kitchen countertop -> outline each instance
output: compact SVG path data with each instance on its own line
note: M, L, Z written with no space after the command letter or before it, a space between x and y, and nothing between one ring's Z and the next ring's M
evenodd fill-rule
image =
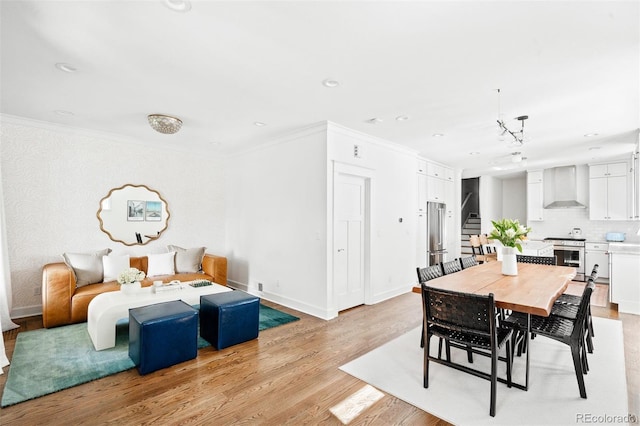
M550 243L545 241L539 241L525 240L527 241L523 241L521 245L522 245L523 249L527 248L528 249L534 250L538 250L549 247L550 246L554 246Z
M635 254L640 255L640 244L626 243L610 242L607 250L611 253L630 254Z

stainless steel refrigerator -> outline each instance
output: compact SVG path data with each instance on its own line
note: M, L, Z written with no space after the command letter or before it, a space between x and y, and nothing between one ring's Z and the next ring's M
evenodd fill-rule
M427 202L427 261L429 266L443 262L447 252L446 247L446 226L445 228L446 207L445 203Z

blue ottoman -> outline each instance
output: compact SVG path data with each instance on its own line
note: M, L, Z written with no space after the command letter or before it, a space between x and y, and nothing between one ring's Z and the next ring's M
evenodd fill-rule
M200 336L219 350L230 346L257 338L259 330L259 306L260 298L241 291L237 290L226 292L200 296Z
M172 301L136 308L129 309L129 356L138 368L139 373L143 375L182 362L193 359L197 356L198 318L198 311L183 301Z

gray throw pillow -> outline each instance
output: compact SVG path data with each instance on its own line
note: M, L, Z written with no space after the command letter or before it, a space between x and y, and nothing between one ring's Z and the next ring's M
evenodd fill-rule
M76 287L81 287L90 284L103 282L103 266L102 257L108 255L112 250L107 248L99 251L87 253L64 253L63 256L64 262L73 269L76 279Z
M206 248L204 247L191 248L187 249L173 245L168 245L167 247L169 251L176 251L175 260L175 273L196 273L201 271L202 266L202 262Z

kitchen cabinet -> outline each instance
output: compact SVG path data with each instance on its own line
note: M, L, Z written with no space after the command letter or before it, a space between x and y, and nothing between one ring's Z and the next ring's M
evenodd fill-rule
M417 212L417 229L416 252L416 267L423 268L428 266L427 261L427 219L426 212Z
M544 199L543 170L536 170L527 172L527 221L542 221L544 218Z
M608 243L590 242L585 242L585 271L589 274L595 264L599 265L597 282L603 282L608 283L609 279L609 264Z
M428 201L445 202L446 194L446 182L445 180L430 176L426 176L427 190L427 197Z
M427 194L427 176L423 174L417 173L417 211L424 213L426 212Z
M417 159L417 166L416 171L417 173L426 175L427 171L427 161L424 159L419 159L421 158Z
M611 302L618 304L618 312L640 315L640 244L616 243L609 243L610 263L610 281L609 285Z
M427 162L426 166L427 184L427 201L443 202L448 204L452 204L455 198L454 189L454 174L452 169L445 166L430 162Z
M623 220L632 219L629 216L628 201L629 197L628 188L628 172L629 168L626 162L617 163L592 165L589 168L589 216L590 220Z
M427 176L431 176L440 179L448 181L453 182L454 178L453 177L453 169L436 163L427 162L426 169Z

